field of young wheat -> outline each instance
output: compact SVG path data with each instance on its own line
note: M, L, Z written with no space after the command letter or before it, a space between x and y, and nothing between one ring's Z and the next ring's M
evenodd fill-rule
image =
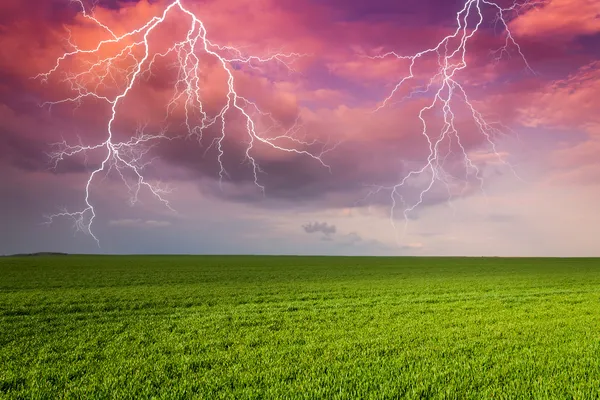
M74 256L0 257L0 398L148 398L261 399L508 398L598 398L600 394L600 259L404 258L212 256Z

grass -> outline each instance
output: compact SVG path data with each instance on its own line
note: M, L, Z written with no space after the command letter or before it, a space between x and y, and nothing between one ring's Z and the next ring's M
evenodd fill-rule
M0 257L0 398L134 398L275 399L510 398L600 398L600 259L410 258L120 256Z

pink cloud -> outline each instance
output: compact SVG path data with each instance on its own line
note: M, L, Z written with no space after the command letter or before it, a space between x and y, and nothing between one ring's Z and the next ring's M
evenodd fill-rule
M549 3L543 6L530 9L518 17L511 23L511 27L518 36L528 36L551 37L555 40L569 41L572 37L579 35L590 35L600 32L600 3L595 0L551 0Z
M596 61L584 66L564 79L555 81L536 93L530 107L523 109L523 123L529 126L551 126L564 129L573 128L585 129L589 126L596 126L600 121L600 116L597 111L597 106L600 99L600 62Z
M270 118L256 118L258 133L270 138L300 123L295 134L307 142L342 143L334 152L327 153L323 159L332 166L332 175L316 160L257 144L252 153L270 175L260 176L271 191L286 198L327 196L329 192L344 193L336 198L336 204L345 206L360 197L356 193L366 184L397 183L407 171L406 161L425 163L429 150L418 114L432 99L417 98L393 104L415 88L415 82L426 80L437 67L436 55L420 62L414 81L394 97L391 106L373 114L380 93L393 87L407 72L408 62L393 59L373 60L361 56L389 50L408 55L434 44L448 33L448 29L428 26L418 28L389 23L327 21L331 16L325 7L309 3L303 11L293 12L274 0L236 0L231 2L213 1L188 4L202 18L214 43L242 45L248 52L264 55L275 49L308 54L290 65L296 70L290 73L279 65L261 66L263 70L235 69L236 89L269 113L279 128L269 132ZM82 16L72 14L54 23L39 24L37 31L28 31L36 23L31 21L22 26L17 23L7 36L5 51L15 52L1 57L0 67L18 77L18 81L40 97L55 100L68 95L70 86L52 78L44 88L28 78L49 69L64 50L59 39L69 36L63 24L71 31L72 41L85 48L93 47L109 34ZM460 74L478 107L498 116L497 120L509 124L519 121L514 107L520 107L526 115L538 116L558 106L546 122L553 124L565 107L557 104L574 100L558 94L550 101L543 100L544 92L538 92L539 84L520 81L497 88L493 84L505 74L515 72L515 65L491 67L488 49L498 41L482 33L482 38L472 42L475 55L467 57L470 70ZM154 74L134 87L118 112L114 137L127 139L141 122L150 122L148 129L160 129L178 72L168 68L172 59L156 62ZM31 133L38 130L30 127L26 133L16 125L10 127L11 132L36 149L44 148L50 138L64 137L72 142L79 133L87 144L105 139L108 107L93 101L84 103L75 113L70 105L53 109L52 118L64 121L42 138ZM203 160L203 153L220 131L220 124L207 131L203 149L192 141L160 144L152 153L162 157L165 167L153 170L154 177L170 177L180 168L189 169L186 180L218 176L214 150ZM248 140L244 122L238 114L227 119L228 138L222 143L230 157L226 161L234 183L244 185L254 180L247 164L241 165ZM143 1L116 11L97 7L95 16L119 34L144 23L164 9L165 2L150 3ZM207 111L214 116L227 100L227 75L212 56L202 55L202 99ZM153 37L153 52L165 51L176 39L185 37L187 16L177 11ZM456 118L462 142L469 152L489 145L480 134L463 109ZM172 108L169 123L173 133L183 133L184 106ZM429 114L429 135L436 138L443 126L438 108ZM366 89L364 94L357 95L342 84L330 85L329 76L342 78ZM78 73L95 57L84 57L78 61L66 61L65 69ZM124 46L106 46L100 55L117 54ZM325 65L331 75L310 72L315 65ZM580 120L592 111L578 109ZM95 85L99 81L92 79L85 85ZM127 61L121 61L119 66L127 69ZM294 144L282 139L278 144ZM307 146L299 145L293 148L304 150ZM459 150L455 141L451 150ZM22 46L28 40L33 46ZM539 103L532 108L533 98ZM6 92L16 91L12 85Z

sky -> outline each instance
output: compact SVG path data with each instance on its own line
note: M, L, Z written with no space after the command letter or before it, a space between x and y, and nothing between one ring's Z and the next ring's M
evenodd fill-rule
M600 256L600 112L600 4L595 0L554 0L512 3L508 0L368 0L98 0L2 0L0 10L0 254L43 251L128 254L132 253L517 256Z

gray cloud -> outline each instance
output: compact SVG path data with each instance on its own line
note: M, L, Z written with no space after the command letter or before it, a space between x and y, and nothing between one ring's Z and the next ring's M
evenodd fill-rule
M315 222L313 223L309 223L302 226L305 232L309 234L319 232L323 233L327 237L336 233L336 225L330 225L325 222L319 223L321 222Z
M172 222L161 220L150 220L134 219L130 219L124 218L126 219L122 219L110 220L108 223L109 226L121 226L140 227L144 227L153 228L170 226Z

